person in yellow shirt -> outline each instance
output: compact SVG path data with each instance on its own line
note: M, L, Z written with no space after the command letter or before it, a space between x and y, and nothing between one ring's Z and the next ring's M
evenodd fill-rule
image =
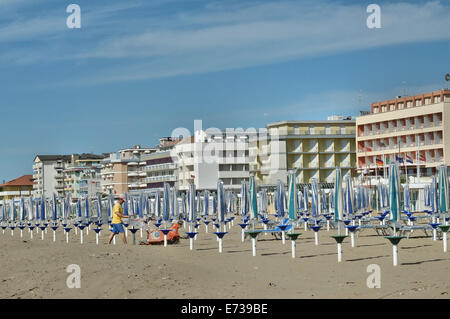
M123 209L122 204L123 204L125 200L124 196L120 196L118 202L114 205L113 210L113 217L111 225L112 226L111 231L112 232L109 239L109 243L110 245L115 235L121 233L122 241L123 239L124 244L128 244L127 243L123 226L122 218L126 218L130 217L127 215L123 215Z

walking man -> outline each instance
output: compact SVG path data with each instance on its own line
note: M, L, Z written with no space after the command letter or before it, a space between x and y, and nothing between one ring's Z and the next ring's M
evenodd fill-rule
M121 233L122 241L123 239L124 244L128 244L127 243L123 226L122 218L126 218L130 217L127 215L123 215L123 209L122 204L124 203L125 199L123 195L122 194L119 198L118 202L114 205L113 210L113 217L111 226L112 226L111 232L112 232L109 239L109 243L110 245L115 235Z

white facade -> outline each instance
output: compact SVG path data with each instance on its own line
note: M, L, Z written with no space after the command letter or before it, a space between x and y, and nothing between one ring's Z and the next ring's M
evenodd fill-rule
M33 197L39 197L43 196L49 197L55 194L58 196L64 196L64 178L63 169L70 163L71 157L69 156L41 156L37 155L34 161L33 170L33 178L35 182L32 193Z
M173 158L178 170L178 186L180 190L187 190L192 180L198 190L216 190L219 178L223 181L225 189L240 189L242 182L249 180L248 151L248 134L241 132L223 132L218 130L210 131L200 130L196 131L193 138L184 140L177 144L171 152Z

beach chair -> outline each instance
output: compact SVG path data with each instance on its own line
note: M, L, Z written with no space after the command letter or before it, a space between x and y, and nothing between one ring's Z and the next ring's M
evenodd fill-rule
M284 218L281 223L278 223L274 222L267 225L270 227L276 225L276 227L271 229L263 230L259 231L262 233L269 233L273 235L276 239L281 239L282 237L282 233L283 229L281 228L284 228L285 233L286 233L292 229L293 225L290 221L289 218Z
M408 240L411 234L414 230L422 230L426 237L428 237L428 231L432 232L432 227L429 225L405 225L407 226L402 226L400 229L400 234L401 236L405 235L406 232Z
M380 236L387 236L391 233L390 232L389 230L391 229L390 225L384 225L368 224L364 224L359 227L358 228L359 232L360 232L366 229L372 229Z

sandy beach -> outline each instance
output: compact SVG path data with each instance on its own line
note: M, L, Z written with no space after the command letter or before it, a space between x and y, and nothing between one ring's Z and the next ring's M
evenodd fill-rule
M343 262L338 263L336 243L329 237L338 231L322 229L319 233L319 246L314 245L314 231L298 229L301 235L297 241L296 258L291 258L291 245L289 239L284 246L281 240L275 240L272 235L260 235L257 244L257 257L252 256L251 240L241 241L240 227L236 224L224 238L222 254L218 253L218 243L210 228L207 235L202 223L193 251L189 251L189 239L181 239L180 244L167 246L132 246L131 233L128 233L128 245L124 245L118 237L116 245L107 245L108 230L104 228L100 238L100 244L96 245L94 232L90 230L82 245L72 229L68 245L60 228L57 232L55 243L50 229L43 239L35 230L32 241L27 229L20 239L20 231L16 229L13 237L9 229L0 234L0 263L1 298L214 298L281 298L285 299L336 298L450 298L450 253L443 253L442 240L434 241L419 231L414 232L409 239L404 239L399 246L399 266L392 266L392 245L372 230L364 230L356 239L356 247L351 247L350 238L346 238L343 245ZM79 265L81 272L81 288L68 288L66 282L69 274L66 269L69 264ZM381 270L381 288L367 288L367 278L372 274L366 271L370 264L379 265ZM179 233L184 236L184 230L182 226ZM140 240L139 231L135 236Z

